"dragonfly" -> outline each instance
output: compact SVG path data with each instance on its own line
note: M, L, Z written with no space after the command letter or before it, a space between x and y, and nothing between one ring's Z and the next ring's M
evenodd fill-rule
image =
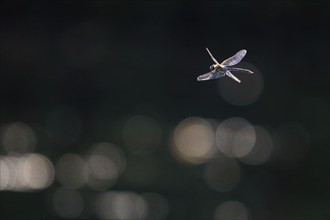
M237 52L236 54L220 63L216 60L207 47L206 49L211 58L214 62L215 63L210 66L210 72L207 73L199 76L197 78L198 81L202 81L211 80L224 77L227 76L239 83L241 82L238 78L231 73L231 71L236 71L245 72L251 74L254 72L252 71L247 69L232 67L233 66L237 64L243 59L247 52L247 50L243 49Z

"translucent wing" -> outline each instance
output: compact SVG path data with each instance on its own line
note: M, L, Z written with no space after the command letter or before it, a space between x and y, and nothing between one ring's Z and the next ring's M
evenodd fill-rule
M243 59L247 52L247 51L243 49L243 50L238 51L235 55L223 61L220 65L223 66L232 66L237 64Z
M207 47L206 49L207 51L211 57L213 61L217 64L219 64L219 62L215 59Z
M240 80L233 75L230 71L226 71L226 75L233 79L239 83L242 82Z
M204 81L214 79L214 74L213 76L214 71L212 71L207 73L206 73L197 77L197 81Z
M203 81L216 79L221 77L225 76L225 72L223 71L218 72L212 71L210 72L209 72L205 74L201 75L197 77L197 81Z
M237 71L246 72L250 74L255 73L252 71L247 69L232 67L228 67L227 69L231 71Z

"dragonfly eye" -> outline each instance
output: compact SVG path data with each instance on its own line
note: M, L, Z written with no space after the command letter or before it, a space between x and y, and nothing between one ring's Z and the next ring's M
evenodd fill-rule
M214 69L214 65L211 65L210 68L211 71L215 70Z

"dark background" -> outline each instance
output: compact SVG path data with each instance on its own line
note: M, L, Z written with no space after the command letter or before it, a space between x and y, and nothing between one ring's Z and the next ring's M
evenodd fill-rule
M130 162L131 157L139 157L125 149L120 129L115 126L133 115L144 115L152 118L158 122L162 131L162 139L158 148L151 154L162 163L162 169L158 170L160 178L158 182L145 186L140 186L120 180L109 190L126 190L142 193L151 191L159 193L168 201L169 207L168 219L213 219L214 209L224 200L239 200L251 208L250 219L287 219L329 219L329 3L325 1L223 1L190 2L142 1L135 2L107 1L68 1L58 2L36 1L6 1L1 4L1 123L5 124L19 121L31 126L40 126L40 135L35 152L45 154L54 164L65 152L84 153L93 143L108 141L122 147ZM257 166L240 165L244 173L240 183L233 191L223 193L212 190L203 182L202 173L203 165L186 165L175 160L169 149L169 139L174 128L181 120L193 116L222 120L234 116L243 117L253 124L264 125L271 133L281 124L290 121L300 122L310 136L309 148L304 158L294 163L286 163L275 157L267 163ZM198 83L195 77L208 71L211 61L204 48L209 47L214 56L223 60L244 47L248 52L243 63L261 74L263 79L263 89L259 99L245 106L228 103L218 91L223 81L237 87L248 83L253 76L236 75L243 80L240 85L228 78ZM27 218L59 218L48 201L52 191L61 184L56 181L49 187L38 192L14 192L6 190L0 192L0 219ZM68 106L79 115L81 127L73 142L55 143L46 133L50 113L60 106ZM264 206L268 214L264 216L252 211ZM103 132L97 129L96 120L100 123L112 132ZM6 157L6 153L2 148L1 155ZM91 214L80 217L96 217Z

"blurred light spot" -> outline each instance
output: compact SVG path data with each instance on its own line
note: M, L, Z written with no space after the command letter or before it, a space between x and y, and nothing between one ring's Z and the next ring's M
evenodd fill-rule
M1 141L7 153L17 153L22 154L34 151L36 146L37 141L35 133L31 127L21 122L17 122L9 124L2 129L1 137Z
M38 154L28 154L20 158L17 168L18 168L18 178L20 178L21 183L29 190L33 190L42 189L47 187L51 185L53 182L55 175L54 169L52 164L48 158L42 155Z
M121 173L125 170L126 166L126 159L123 151L117 146L113 144L105 142L103 142L101 143L95 144L91 150L89 151L89 155L102 155L108 157L115 165L118 171Z
M0 162L1 167L0 168L0 190L23 191L39 190L46 188L52 184L54 179L55 174L53 166L50 160L46 157L40 154L26 154L23 156L13 156L1 157Z
M143 156L138 156L130 157L128 160L127 168L124 174L123 175L123 180L129 184L136 187L137 186L143 187L153 185L157 179L160 172L159 168L158 161L154 156L149 155L145 155Z
M305 156L308 150L310 142L310 135L302 125L297 122L288 122L283 124L282 124L275 130L273 134L274 148L276 155L280 158L286 161L296 162L297 161L302 160Z
M273 148L273 143L272 138L268 131L261 127L257 126L255 126L256 138L256 142L254 146L250 152L246 155L242 157L239 158L239 160L246 164L251 165L256 165L264 163L270 156L272 152Z
M80 193L74 190L72 190L64 188L61 188L56 190L53 196L53 202L54 208L56 212L60 217L74 219L72 218L76 218L80 216L84 208L84 201Z
M130 220L133 219L145 219L148 213L148 205L144 198L136 193L130 192L108 192L101 195L96 202L96 212L98 216L102 219Z
M236 201L226 201L228 202L224 202L218 206L219 207L215 210L214 219L217 220L248 220L248 210L244 204L240 202Z
M144 219L151 220L161 220L166 219L167 216L169 212L169 206L168 202L162 195L155 193L145 193L143 196L147 203L149 208L148 210L149 210L147 217Z
M16 166L18 159L17 157L8 156L0 158L2 162L1 167L0 179L1 178L0 184L2 190L12 190L17 189L21 187L17 179L17 171Z
M211 153L214 148L214 131L210 123L206 120L202 118L196 117L190 117L180 122L175 129L173 139L172 151L175 157L181 161L188 163L195 164L203 163L206 160L212 155Z
M102 180L102 179L106 180L107 179L112 179L118 176L118 169L116 168L114 163L108 158L104 156L100 155L92 155L88 160L88 164L90 169L90 173L91 171L95 177Z
M8 163L5 159L1 158L0 159L0 190L4 190L8 187L10 179L10 169L8 165L6 164Z
M204 176L205 180L209 186L210 187L215 190L222 192L226 192L232 190L238 183L240 179L240 168L238 164L234 159L224 157L208 162L208 163L204 171Z
M128 120L125 125L123 131L123 139L125 145L131 153L140 154L144 154L149 153L156 149L159 145L161 140L161 130L159 125L156 121L149 117L141 116L135 116Z
M50 137L54 142L65 145L69 145L74 143L79 137L81 133L82 127L81 119L76 110L71 107L67 106L61 106L56 108L48 115L47 122L47 130Z
M88 173L87 184L92 188L98 190L104 190L109 188L114 185L119 175L125 170L126 166L126 160L122 151L115 145L108 143L99 143L94 146L89 152L87 159L87 167Z
M215 139L216 145L223 153L229 157L241 157L247 155L251 151L255 144L256 140L256 135L255 128L248 121L242 118L234 117L226 120L219 125L217 129Z
M82 187L86 182L87 177L86 164L84 160L78 155L74 154L65 154L57 161L56 166L56 175L57 179L62 185L67 187L76 189Z
M261 72L255 68L246 67L254 71L254 74L249 74L238 72L231 72L235 75L243 82L238 83L228 77L224 78L223 80L219 80L219 91L222 97L229 103L235 105L242 106L251 104L255 102L260 96L263 90L264 86L264 81Z

